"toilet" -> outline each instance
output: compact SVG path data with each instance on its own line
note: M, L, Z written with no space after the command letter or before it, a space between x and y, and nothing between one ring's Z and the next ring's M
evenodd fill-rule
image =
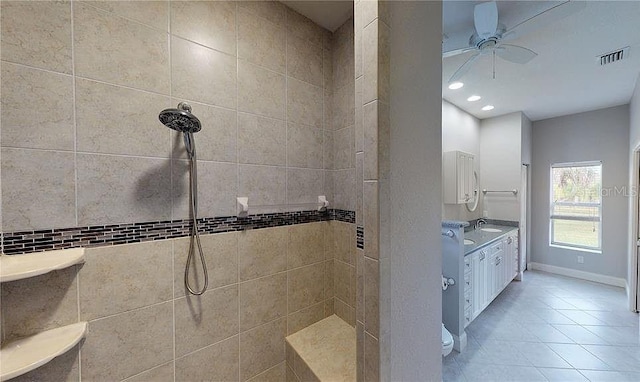
M449 353L450 354L453 349L454 341L452 336L450 332L445 328L444 324L442 324L442 355L446 357Z

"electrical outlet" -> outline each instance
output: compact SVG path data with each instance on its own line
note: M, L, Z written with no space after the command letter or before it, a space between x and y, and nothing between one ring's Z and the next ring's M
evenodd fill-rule
M584 256L577 256L577 262L580 264L584 264Z

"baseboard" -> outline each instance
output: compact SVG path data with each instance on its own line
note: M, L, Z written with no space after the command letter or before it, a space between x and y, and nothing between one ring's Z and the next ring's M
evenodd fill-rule
M528 265L528 269L537 270L546 272L580 279L623 288L628 288L625 279L577 270L540 263L530 262Z

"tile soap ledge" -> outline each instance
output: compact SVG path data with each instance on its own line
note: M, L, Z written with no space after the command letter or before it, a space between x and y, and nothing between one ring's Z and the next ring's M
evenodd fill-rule
M56 250L18 255L0 255L0 282L8 282L38 276L52 271L66 268L84 262L84 248L72 248L70 249Z
M2 365L0 372L0 381L5 381L24 374L46 364L54 358L65 353L74 347L85 336L87 329L87 322L80 322L78 323L45 331L32 336L11 342L2 347L0 351L0 365Z

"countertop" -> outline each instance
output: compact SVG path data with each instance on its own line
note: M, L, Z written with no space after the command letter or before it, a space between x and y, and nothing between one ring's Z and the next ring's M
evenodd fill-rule
M476 243L467 245L464 246L464 254L465 256L479 249L487 246L508 234L518 229L519 227L489 224L482 225L482 228L497 229L501 230L501 232L489 232L472 229L464 233L464 238L472 240Z

